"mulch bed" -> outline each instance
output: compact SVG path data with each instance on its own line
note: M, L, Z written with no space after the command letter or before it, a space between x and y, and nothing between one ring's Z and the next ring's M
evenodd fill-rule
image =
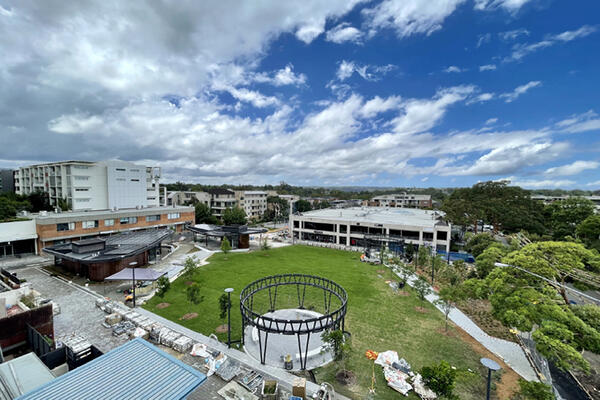
M352 371L344 370L340 370L336 375L336 379L340 384L347 385L354 385L356 382L356 376Z
M226 324L222 324L215 329L216 333L227 333L228 331L228 325Z
M397 293L398 295L406 297L411 295L410 294L410 293L406 291L398 291Z
M162 302L164 303L160 303L156 305L157 310L158 309L162 309L166 308L170 306L170 303L168 303Z
M427 313L430 311L422 307L418 306L416 306L415 309L415 311L422 313Z
M189 320L197 317L198 315L198 313L194 313L196 312L192 313L187 313L183 315L180 319L183 320Z
M187 281L186 280L185 285L190 286L194 284L194 282L192 281Z

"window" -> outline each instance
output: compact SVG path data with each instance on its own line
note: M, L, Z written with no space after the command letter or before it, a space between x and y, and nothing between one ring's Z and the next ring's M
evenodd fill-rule
M120 219L120 224L133 224L137 223L137 217L124 217Z
M90 200L90 198L79 198L74 200L77 202L89 202Z
M98 226L98 220L90 220L86 221L82 221L82 228L84 229L88 229L97 228Z
M88 166L78 165L73 165L73 168L76 169L86 169L90 168Z
M132 182L138 182L141 180L137 179L131 179Z
M75 175L72 177L76 180L87 180L85 181L89 180L89 176L83 176Z
M68 223L58 223L57 226L57 231L65 231L74 230L75 228L75 224L74 222L70 222Z
M114 224L115 220L113 219L105 219L104 222L104 226L114 226Z
M123 171L123 172L127 170L124 168L116 168L117 171Z
M179 219L180 217L180 213L169 213L168 215L168 219Z
M78 192L85 192L89 191L89 188L75 188L75 191Z
M115 180L120 181L126 181L126 179L124 178L118 178Z
M138 172L141 170L137 169L132 169L129 171L134 172Z
M146 216L146 222L153 222L160 221L161 217L161 215L149 215L151 216Z

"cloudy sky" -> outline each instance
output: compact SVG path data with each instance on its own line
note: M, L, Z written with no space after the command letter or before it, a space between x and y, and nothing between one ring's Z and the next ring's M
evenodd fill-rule
M597 0L417 0L189 1L0 1L0 167L14 167L43 161L120 159L162 166L164 180L209 183L288 183L300 185L465 186L484 180L508 178L524 187L600 189L600 4Z

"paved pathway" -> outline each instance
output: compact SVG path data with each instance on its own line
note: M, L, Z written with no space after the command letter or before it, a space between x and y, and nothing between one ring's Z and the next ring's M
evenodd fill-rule
M526 357L522 348L516 343L490 336L475 324L471 319L458 309L453 307L448 316L454 323L465 331L487 349L500 358L518 374L525 379L529 381L538 381L537 375L533 368ZM433 291L425 298L443 312L440 306L435 305L435 301L440 297ZM413 274L408 280L408 285L413 286L418 277Z

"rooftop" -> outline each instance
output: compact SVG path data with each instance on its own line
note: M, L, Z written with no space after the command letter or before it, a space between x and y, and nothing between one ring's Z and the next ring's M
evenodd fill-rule
M75 211L69 211L57 213L52 212L33 214L30 216L40 221L49 220L59 218L74 218L97 217L108 217L112 216L116 217L120 215L149 215L153 213L184 212L190 212L194 211L194 208L189 206L164 206L160 207L153 207L135 208L112 210L113 209L99 210Z
M325 209L306 212L301 214L304 217L337 221L352 222L358 222L393 225L404 225L424 227L432 227L441 222L440 219L444 214L443 212L408 208L365 207L353 207L344 209Z
M106 400L137 399L147 398L176 400L185 398L198 386L206 380L206 376L198 371L164 352L142 339L138 338L126 343L90 362L22 396L19 400L52 400L94 398Z
M207 192L213 195L232 195L236 194L231 190L222 188L215 188L211 189L208 189Z

